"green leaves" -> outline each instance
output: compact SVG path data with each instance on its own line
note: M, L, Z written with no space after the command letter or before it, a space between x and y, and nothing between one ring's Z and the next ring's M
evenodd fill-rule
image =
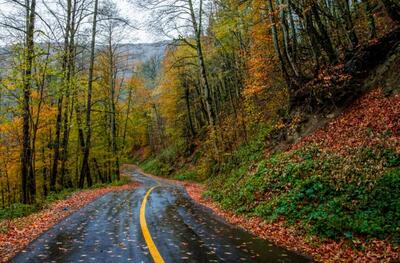
M309 233L331 238L343 238L350 239L357 235L382 238L391 237L392 242L398 242L400 225L400 172L397 161L398 156L394 151L380 147L353 149L350 155L342 156L321 152L315 147L304 147L297 151L274 155L270 159L262 160L256 165L252 165L246 172L241 171L242 176L235 175L235 169L226 178L216 177L210 185L210 196L222 203L223 207L233 209L239 213L250 213L270 221L274 221L283 216L288 223L297 225Z

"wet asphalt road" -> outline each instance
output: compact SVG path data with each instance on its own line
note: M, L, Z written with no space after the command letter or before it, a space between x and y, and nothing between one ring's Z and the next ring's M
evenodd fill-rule
M14 258L10 262L154 262L142 234L139 218L139 211L146 192L153 186L158 186L149 195L146 207L146 220L149 231L158 250L165 262L171 263L186 262L310 262L310 260L260 239L256 238L236 227L228 225L220 218L212 214L210 210L194 203L182 187L174 185L145 176L133 170L128 170L134 179L143 185L137 189L129 191L122 191L110 193L98 199L59 223L42 235Z

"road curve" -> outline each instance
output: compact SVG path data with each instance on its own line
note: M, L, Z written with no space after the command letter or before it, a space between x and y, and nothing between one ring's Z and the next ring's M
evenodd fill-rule
M309 259L276 246L266 241L255 237L234 226L229 225L209 210L193 202L182 187L153 178L148 177L132 169L127 168L127 173L143 185L137 189L110 193L98 199L60 222L31 243L24 251L16 255L10 262L133 262L165 262L169 263L192 262L311 262ZM155 257L153 253L158 253L160 258ZM149 242L149 235L153 243Z

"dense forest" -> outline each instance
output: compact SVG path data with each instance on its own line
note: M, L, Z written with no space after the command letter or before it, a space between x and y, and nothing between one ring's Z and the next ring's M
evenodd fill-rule
M161 34L177 36L167 50L158 74L147 73L142 76L143 85L134 92L148 94L147 99L139 94L132 97L141 99L132 104L138 106L140 113L145 109L146 114L135 117L146 130L135 142L133 155L143 159L155 154L161 159L165 157L165 175L184 163L184 159L175 162L177 156L199 158L213 166L220 167L238 147L248 144L258 136L265 136L273 129L277 136L291 137L284 130L291 127L295 130L307 114L323 114L345 106L364 92L359 80L371 69L380 64L393 47L379 42L382 37L398 39L397 23L398 5L395 1L241 1L220 1L201 3L186 1L176 1L173 5L167 1L142 1L141 5L154 10L155 20L151 23ZM200 176L205 180L210 174L208 164L204 163L205 173ZM372 53L377 51L381 52L379 59ZM367 48L376 43L371 52ZM188 21L179 23L180 18ZM266 143L273 144L272 139Z
M0 206L4 208L18 203L29 204L39 202L50 193L65 189L84 188L120 180L120 166L126 162L137 162L147 171L163 176L207 182L209 188L208 195L225 207L241 213L251 213L270 220L285 216L294 222L303 222L304 229L330 237L364 234L385 238L394 233L399 225L386 223L400 221L398 184L399 180L399 128L396 72L392 74L393 85L365 81L375 69L383 64L390 68L398 67L400 4L398 0L264 0L153 0L131 1L132 5L152 13L151 18L144 26L169 40L164 55L133 64L123 47L125 34L138 28L121 16L112 0L69 0L52 2L31 0L5 0L12 8L0 14L1 37L6 44L1 47L0 92ZM320 134L300 140L341 112L360 97L372 103L384 99L386 108L393 118L382 119L381 111L370 112L367 108L363 118L343 116L351 128L341 122L332 128L343 135ZM383 89L375 97L361 97L377 86ZM379 120L381 125L368 125ZM375 216L385 210L385 216ZM394 202L391 207L384 202Z
M129 125L130 95L134 85L133 80L129 79L126 72L132 72L134 65L128 65L128 54L121 52L119 43L123 39L125 30L130 30L131 25L119 14L114 3L110 1L85 1L72 0L52 3L31 1L9 1L9 13L3 13L1 22L3 38L6 45L2 49L1 90L0 114L1 118L1 203L3 207L20 202L28 204L41 200L51 192L59 191L65 188L81 188L98 183L106 183L119 179L120 159L125 149L126 141L131 135L131 129Z
M222 208L241 214L259 217L270 222L283 222L297 227L301 232L326 238L353 240L369 237L384 239L398 244L400 215L399 176L400 153L399 126L400 103L398 95L399 87L399 1L298 1L288 0L266 1L207 1L177 1L143 1L141 5L152 9L156 19L151 23L161 34L178 36L167 50L156 78L144 77L143 86L137 88L132 110L139 122L136 130L146 127L134 141L132 156L148 172L176 179L205 182L207 190L205 195L220 204ZM351 245L363 249L369 247L360 241ZM183 17L186 22L176 22Z

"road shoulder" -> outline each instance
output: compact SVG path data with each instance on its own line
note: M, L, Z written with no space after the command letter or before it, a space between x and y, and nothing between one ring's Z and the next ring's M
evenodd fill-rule
M318 262L353 262L359 260L359 262L391 262L390 260L400 259L399 247L395 248L381 240L373 240L367 244L363 252L353 248L351 243L344 240L321 239L316 236L306 236L294 227L288 227L285 223L284 219L282 218L275 222L267 222L261 218L237 214L221 208L219 204L208 198L203 195L206 190L205 186L198 183L174 180L157 177L146 173L136 166L131 166L141 173L161 181L183 186L186 190L189 196L198 204L210 209L217 215L224 219L229 224L237 226L254 235L267 240L278 246L284 247L290 250L303 255L309 257Z
M103 188L85 190L73 193L67 198L63 200L59 200L52 203L46 208L30 215L13 219L1 220L0 223L1 228L0 237L0 262L6 262L24 249L27 245L56 224L85 206L108 193L117 191L137 189L138 184L133 182L120 186L110 186Z

